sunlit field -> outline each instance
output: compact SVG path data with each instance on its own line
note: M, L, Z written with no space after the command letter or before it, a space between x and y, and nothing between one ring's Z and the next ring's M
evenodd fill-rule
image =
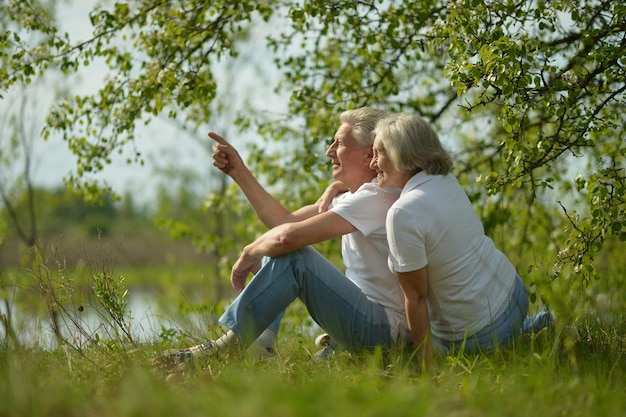
M204 265L189 265L179 268L129 268L105 282L96 282L86 270L49 271L49 287L37 297L14 296L14 336L4 333L0 357L0 416L173 416L196 415L236 416L317 416L321 415L366 416L414 415L427 416L625 416L624 380L626 343L623 308L596 297L597 302L604 302L602 315L597 308L573 309L577 314L556 311L556 326L536 335L519 338L512 345L498 351L477 355L438 355L430 373L421 373L408 351L348 353L339 352L328 360L316 360L314 338L318 331L299 302L289 308L282 327L275 356L263 362L237 351L179 368L162 368L153 364L165 349L184 347L220 333L216 320L232 295L227 282L215 282L207 277ZM56 318L63 341L59 343L49 325L49 311L33 301L56 292ZM74 288L92 288L84 291L71 291L61 283L73 282ZM210 299L218 287L224 300ZM12 271L26 280L26 272ZM46 277L40 276L40 285L45 285Z

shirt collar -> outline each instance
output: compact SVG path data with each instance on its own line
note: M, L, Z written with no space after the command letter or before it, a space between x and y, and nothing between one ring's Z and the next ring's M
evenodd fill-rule
M408 180L404 186L402 190L401 195L402 195L413 189L417 188L423 184L431 180L435 176L427 174L425 171L420 171Z

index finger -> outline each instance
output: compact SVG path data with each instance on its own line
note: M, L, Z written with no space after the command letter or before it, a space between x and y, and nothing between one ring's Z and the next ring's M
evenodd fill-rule
M229 145L229 143L222 137L214 132L209 132L208 135L210 137L216 141L218 143L224 145Z

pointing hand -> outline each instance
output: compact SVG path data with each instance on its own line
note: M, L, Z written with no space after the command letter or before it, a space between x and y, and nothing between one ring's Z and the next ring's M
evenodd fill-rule
M235 148L227 142L224 138L213 132L209 132L208 136L215 140L216 143L213 146L213 165L228 175L233 176L236 170L244 167L243 161Z

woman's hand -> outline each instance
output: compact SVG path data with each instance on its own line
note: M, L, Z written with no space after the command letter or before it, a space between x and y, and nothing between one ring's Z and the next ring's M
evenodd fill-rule
M345 192L349 190L347 186L343 182L339 181L335 181L328 186L324 192L319 198L315 204L318 209L318 213L322 213L327 211L334 197Z

